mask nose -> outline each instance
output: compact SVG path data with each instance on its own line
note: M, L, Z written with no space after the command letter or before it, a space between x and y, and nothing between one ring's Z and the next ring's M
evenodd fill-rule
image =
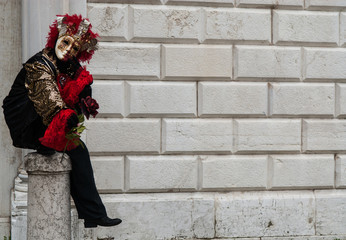
M68 46L66 50L67 53L70 53L72 48L72 44Z

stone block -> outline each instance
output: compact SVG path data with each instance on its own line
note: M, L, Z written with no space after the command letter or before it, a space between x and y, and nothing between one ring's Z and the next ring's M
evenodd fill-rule
M315 222L314 217L314 197L312 192L308 191L300 191L290 192L235 192L216 195L216 228L216 237L220 238L231 237L285 236L314 235L315 231L314 226Z
M134 39L143 39L147 38L155 40L172 40L183 39L198 42L200 23L201 25L200 13L201 9L194 7L189 7L175 6L173 7L149 5L132 5L131 9L133 12L133 33Z
M98 190L103 192L107 192L124 191L124 157L120 156L91 156L91 160L94 172L94 176L96 184Z
M27 209L25 209L27 207L27 203L25 200L25 204L24 209L22 208L21 210L23 214L13 214L11 217L11 224L10 228L11 232L11 239L27 239ZM9 238L6 240L10 240Z
M127 168L127 190L132 192L148 190L171 191L175 189L180 190L197 190L197 181L198 165L196 156L185 156L181 155L175 156L127 156L126 160Z
M346 236L342 235L332 235L328 236L307 236L289 237L266 237L260 239L262 240L345 240L346 238Z
M336 176L335 180L336 182L335 184L337 188L346 188L346 155L337 155L336 160Z
M96 51L93 57L88 68L95 78L102 79L113 79L130 78L153 79L160 79L160 45L156 44L151 44L121 43L116 43L100 42L98 51Z
M86 139L90 152L135 152L160 153L160 130L161 124L160 119L98 119L96 120L89 120L86 124L87 128Z
M336 101L335 105L336 111L336 116L340 118L344 118L346 115L346 84L343 84L339 83L341 84L336 84Z
M187 153L200 152L230 153L232 151L233 137L233 133L232 120L215 119L211 120L203 119L164 119L162 129L162 150L164 153L185 152Z
M261 238L217 238L217 240L261 240Z
M120 194L114 195L109 194L101 196L110 216L119 217L127 224L121 224L114 228L98 228L94 230L93 237L101 239L107 236L118 240L135 239L142 240L165 239L175 239L213 238L215 233L214 226L214 199L213 194L207 193L208 194L196 193L182 193L173 195L169 193L163 193L159 194ZM82 235L85 230L81 226L80 231Z
M220 4L230 6L234 6L234 4L235 0L167 0L166 4L171 4L188 5L199 5L206 4L210 5L211 4L216 4L218 7Z
M274 10L273 17L273 43L292 42L298 42L321 43L328 43L332 45L337 45L339 41L339 13L335 12L306 11L281 10Z
M231 79L232 75L232 46L214 45L163 45L163 73L164 79L196 79L200 80L206 78Z
M327 188L334 188L334 169L335 163L333 155L316 155L308 154L306 155L275 155L271 156L271 160L273 165L272 180L271 184L273 189L289 189L302 188L306 189Z
M326 190L324 191L315 191L316 211L316 235L346 235L346 229L345 225L346 221L346 190Z
M93 31L97 32L103 40L113 40L117 39L122 40L129 39L127 31L128 27L128 9L127 5L115 4L102 4L98 3L98 4L89 3L87 5L88 17L93 27Z
M217 116L266 116L267 112L267 102L268 90L266 83L238 83L232 82L228 83L224 82L200 82L198 85L198 112L200 117Z
M214 207L215 202L214 199L213 194L200 194L198 193L193 195L193 207L192 216L194 223L194 227L193 231L196 238L214 238L215 236L215 205Z
M264 43L271 43L271 13L269 9L240 9L218 8L206 8L206 28L205 37L206 41L221 40L238 40L242 41L247 40L260 41Z
M107 81L99 80L93 82L92 89L92 93L93 97L98 101L100 107L98 111L99 113L98 117L106 116L117 117L124 117L124 81L116 82Z
M308 152L317 152L328 151L326 152L344 151L346 143L346 120L323 120L305 119L303 122L303 151Z
M3 218L0 218L0 238L6 240L10 240L11 226L10 222L10 218L9 217L5 218L1 217Z
M202 189L218 189L222 190L227 189L265 189L267 185L267 156L230 156L201 156L202 162Z
M235 79L255 79L265 79L269 78L290 79L299 79L301 75L301 53L300 48L294 47L259 46L235 46L235 62L234 71Z
M128 99L127 101L126 112L127 117L152 116L194 117L197 115L196 110L196 83L168 82L136 82L128 81L126 84L126 95Z
M270 83L270 112L272 116L309 116L313 115L318 116L323 116L334 117L335 92L334 84L322 83Z
M296 119L236 119L234 132L235 138L235 151L239 153L242 152L281 152L279 151L288 152L299 152L301 148L301 121Z
M320 9L324 10L332 8L333 9L341 8L345 8L346 6L346 2L342 0L327 0L329 1L321 0L305 0L305 8L310 10L315 9Z
M304 48L304 59L305 59L303 64L304 68L303 74L304 79L311 80L316 80L323 79L328 81L332 79L338 80L342 80L346 78L346 71L345 67L346 61L346 49L338 48Z
M300 0L237 0L236 2L236 6L239 7L288 7L292 8L292 7L301 9L302 8L304 7L304 1Z

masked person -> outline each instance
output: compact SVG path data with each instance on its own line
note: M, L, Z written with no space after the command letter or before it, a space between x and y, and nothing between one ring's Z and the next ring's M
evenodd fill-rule
M97 47L97 35L91 31L91 25L89 21L81 16L67 14L62 16L58 16L56 21L50 26L50 30L47 40L46 48L29 59L23 66L16 78L8 96L4 100L3 105L5 118L15 147L33 149L42 154L49 155L57 151L66 151L71 160L72 170L70 174L71 184L71 194L76 206L79 218L84 220L84 224L86 228L101 226L113 226L121 223L120 218L112 219L108 217L104 206L96 188L89 153L84 143L79 140L79 146L75 141L71 141L65 136L78 125L79 121L77 116L83 112L87 117L97 115L98 102L91 98L91 85L93 81L92 75L86 69L80 65L79 61L89 61Z

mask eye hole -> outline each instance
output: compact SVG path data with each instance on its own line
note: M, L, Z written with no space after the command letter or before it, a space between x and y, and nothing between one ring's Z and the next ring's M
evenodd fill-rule
M70 43L66 40L63 40L63 42L66 46L67 45Z
M77 47L72 48L76 51L79 51L79 48Z

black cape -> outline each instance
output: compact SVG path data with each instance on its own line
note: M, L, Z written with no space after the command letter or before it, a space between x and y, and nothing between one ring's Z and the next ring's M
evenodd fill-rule
M32 102L28 96L28 91L25 86L26 71L24 67L23 67L17 76L8 95L3 102L3 106L5 120L9 128L14 147L34 149L38 149L41 145L38 139L43 136L46 130L47 126L44 125L41 117L37 113ZM48 59L44 57L41 51L29 59L26 63L32 63L37 61L45 65L49 64L49 67L55 71L55 67Z

